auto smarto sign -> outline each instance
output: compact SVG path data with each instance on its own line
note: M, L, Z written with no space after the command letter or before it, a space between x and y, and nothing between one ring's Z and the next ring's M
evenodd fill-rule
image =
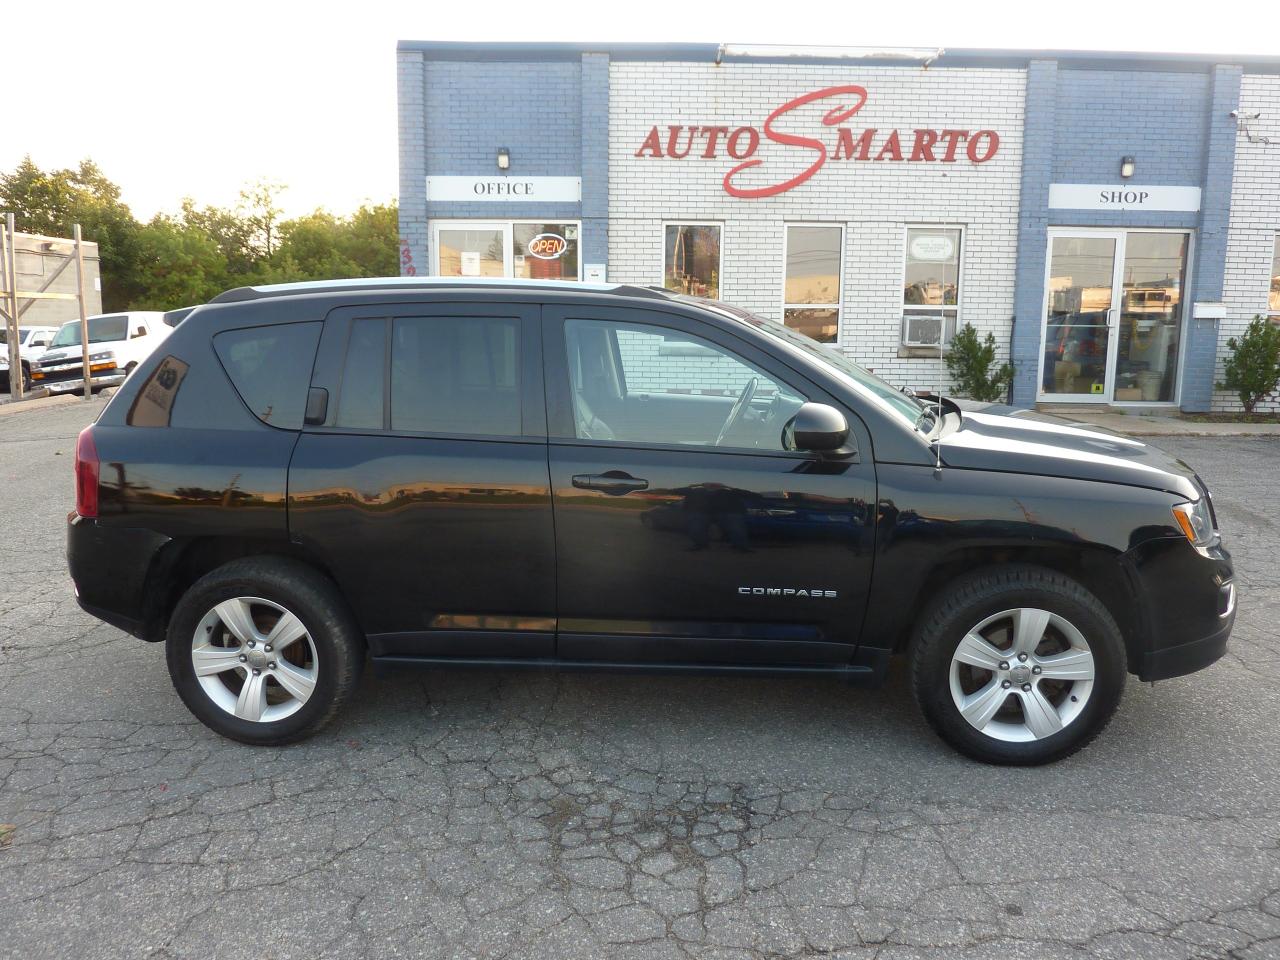
M740 162L725 173L722 187L730 196L746 199L769 197L782 193L807 181L830 160L957 163L963 159L975 165L987 162L997 154L1001 139L995 130L940 129L882 130L875 128L856 129L842 125L866 105L869 93L860 85L841 85L819 89L786 102L769 114L762 126L764 139L788 149L805 150L812 162L798 174L771 185L747 187L735 182L736 176L765 162L754 156L762 143L761 130L754 127L667 125L665 136L655 124L633 156L640 158L684 160L692 155L702 159L715 159L723 154ZM835 128L834 149L828 153L828 140L778 129L793 111L820 100L836 101L820 119L824 127Z

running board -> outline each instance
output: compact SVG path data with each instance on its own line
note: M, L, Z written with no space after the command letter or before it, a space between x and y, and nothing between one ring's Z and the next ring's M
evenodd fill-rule
M878 681L877 672L869 666L852 664L800 665L636 662L536 659L382 656L370 658L376 674L382 676L404 667L436 669L449 668L501 670L532 670L562 672L608 672L659 675L703 675L769 677L826 677L856 684L869 684Z

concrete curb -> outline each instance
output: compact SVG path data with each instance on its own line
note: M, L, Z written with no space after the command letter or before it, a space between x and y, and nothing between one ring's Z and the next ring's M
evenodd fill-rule
M1147 417L1119 414L1106 414L1086 415L1074 413L1066 417L1083 425L1101 427L1133 437L1280 437L1280 423L1195 422L1169 417Z
M34 412L51 407L79 401L83 402L81 398L72 394L61 394L14 402L0 404L0 418L27 412Z

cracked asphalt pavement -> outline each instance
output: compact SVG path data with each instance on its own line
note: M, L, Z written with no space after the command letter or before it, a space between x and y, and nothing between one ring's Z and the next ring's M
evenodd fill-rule
M62 557L75 435L102 401L8 416L0 428L0 958L703 958L826 957L863 958L1280 957L1280 667L1276 654L1280 593L1280 491L1272 481L1280 441L1261 437L1156 441L1196 465L1211 487L1240 578L1240 613L1229 657L1203 673L1150 686L1131 682L1115 721L1086 751L1047 769L1000 769L967 762L940 743L920 719L899 666L884 689L869 691L816 681L444 672L366 678L355 704L318 738L288 749L254 749L221 739L190 717L170 687L162 652L78 611Z

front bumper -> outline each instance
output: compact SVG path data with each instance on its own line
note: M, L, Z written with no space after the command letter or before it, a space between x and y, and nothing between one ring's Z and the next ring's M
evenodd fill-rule
M1209 636L1176 646L1146 651L1137 674L1141 680L1151 682L1185 675L1206 668L1224 656L1234 619L1233 613L1221 630Z
M78 360L73 364L60 365L56 367L31 371L32 387L45 387L53 394L64 393L83 389L83 368ZM111 364L92 364L91 369L91 378L90 383L92 388L116 385L124 382L126 375L125 371Z
M1134 581L1133 586L1143 612L1141 636L1130 643L1130 668L1143 681L1155 681L1188 674L1209 666L1224 655L1236 615L1236 584L1229 554L1220 545L1203 552L1192 547L1183 537L1149 540L1128 554Z

